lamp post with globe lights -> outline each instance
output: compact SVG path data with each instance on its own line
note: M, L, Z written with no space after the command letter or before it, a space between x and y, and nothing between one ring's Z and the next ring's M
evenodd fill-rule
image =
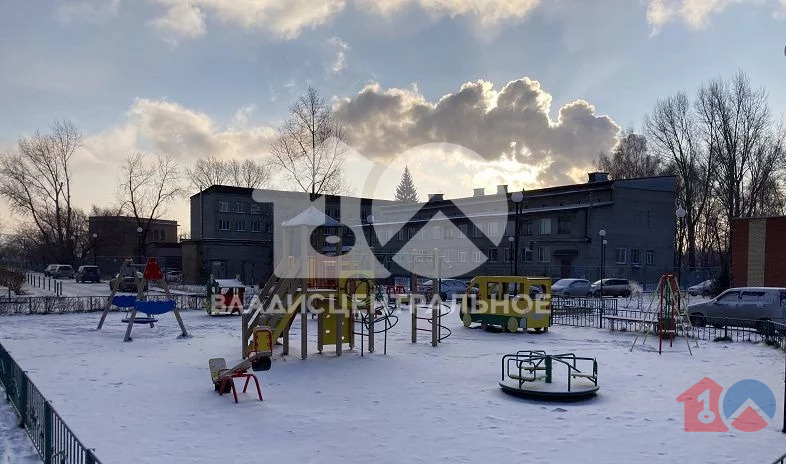
M93 242L93 265L95 266L97 262L97 250L98 252L97 245L97 240L98 236L97 232L92 234Z
M512 275L516 275L515 269L514 266L514 259L513 259L516 254L517 250L515 247L515 242L516 240L514 236L509 236L508 238L511 256L509 257L513 258L510 260L511 264L510 274Z
M514 247L513 262L513 275L519 275L518 257L519 253L519 218L521 211L521 203L524 196L522 191L516 191L511 194L511 200L513 201L515 208L514 231L512 238Z
M139 225L136 229L138 236L138 260L141 265L142 262L142 236L143 228Z
M684 227L683 222L687 212L682 206L679 206L675 212L679 227L677 235L678 245L678 260L677 279L678 285L682 286L681 285L682 256L683 252L682 244L683 242L682 238Z
M602 228L599 232L599 236L601 237L601 252L600 275L600 294L601 300L603 297L603 283L605 267L605 249L607 242L605 238L606 236L606 230Z

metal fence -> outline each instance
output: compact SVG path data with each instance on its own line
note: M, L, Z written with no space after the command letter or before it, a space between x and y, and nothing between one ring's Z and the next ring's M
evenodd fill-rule
M772 464L786 464L786 454L783 454L780 458L776 459Z
M657 328L653 322L646 324L642 322L652 318L652 313L642 309L618 308L616 299L608 298L586 298L552 297L551 324L556 325L602 328L606 327L613 330L634 332ZM704 326L689 326L683 328L689 337L709 341L723 341L763 343L786 349L786 324L767 321L725 318L713 320L711 324Z
M75 296L71 297L57 296L31 296L29 297L0 297L0 315L17 314L54 314L102 311L107 300L108 296ZM175 300L177 309L181 310L194 309L204 309L207 296L196 294L172 294L171 299ZM155 301L162 301L166 299L166 295L147 295L148 300Z
M22 427L27 431L33 445L45 464L100 464L94 453L94 449L87 448L76 436L37 388L4 347L0 343L0 382L5 390L6 396L20 418Z

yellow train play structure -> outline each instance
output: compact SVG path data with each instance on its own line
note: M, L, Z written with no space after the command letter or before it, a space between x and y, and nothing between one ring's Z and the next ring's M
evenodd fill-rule
M460 317L465 327L470 327L475 323L479 323L483 326L498 326L509 332L517 332L521 329L526 332L530 329L540 332L547 331L550 325L551 307L551 278L542 277L499 276L477 276L471 280L466 293L461 300Z

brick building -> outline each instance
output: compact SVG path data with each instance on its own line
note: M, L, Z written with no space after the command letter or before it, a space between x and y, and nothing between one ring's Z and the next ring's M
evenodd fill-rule
M733 286L763 286L786 287L786 215L777 217L747 218L733 219L731 226L732 235L731 252L731 278Z

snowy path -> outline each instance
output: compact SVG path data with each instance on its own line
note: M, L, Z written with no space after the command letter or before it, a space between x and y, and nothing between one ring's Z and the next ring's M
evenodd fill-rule
M312 354L305 362L298 359L299 323L293 329L293 354L286 359L276 358L272 370L260 376L265 402L259 402L250 395L241 395L240 404L214 394L207 369L207 358L222 356L236 361L240 347L238 318L210 318L196 310L183 317L194 338L178 341L174 318L164 314L156 328L135 327L133 343L122 343L121 315L112 314L103 333L93 332L99 314L12 316L0 319L0 339L86 445L95 448L99 458L112 463L228 462L417 463L585 462L588 458L604 463L641 462L770 462L786 450L786 441L780 432L783 409L783 352L761 345L705 343L690 357L683 342L658 357L652 344L629 352L632 334L558 326L543 335L503 334L462 328L455 314L446 319L454 334L435 349L426 343L410 344L408 312L403 314L388 341L388 355L381 354L382 336L377 337L378 352L361 358L351 351L338 359L328 347L325 356L315 354L315 322L309 324ZM596 399L578 404L546 404L507 397L498 387L501 354L522 349L542 349L553 352L569 352L598 357L601 389ZM688 433L683 430L683 405L674 398L706 375L727 388L740 379L757 378L771 387L779 401L775 421L760 432Z
M25 431L18 427L19 419L5 397L5 392L0 385L0 464L31 464L35 463L39 464L42 462L32 445Z

